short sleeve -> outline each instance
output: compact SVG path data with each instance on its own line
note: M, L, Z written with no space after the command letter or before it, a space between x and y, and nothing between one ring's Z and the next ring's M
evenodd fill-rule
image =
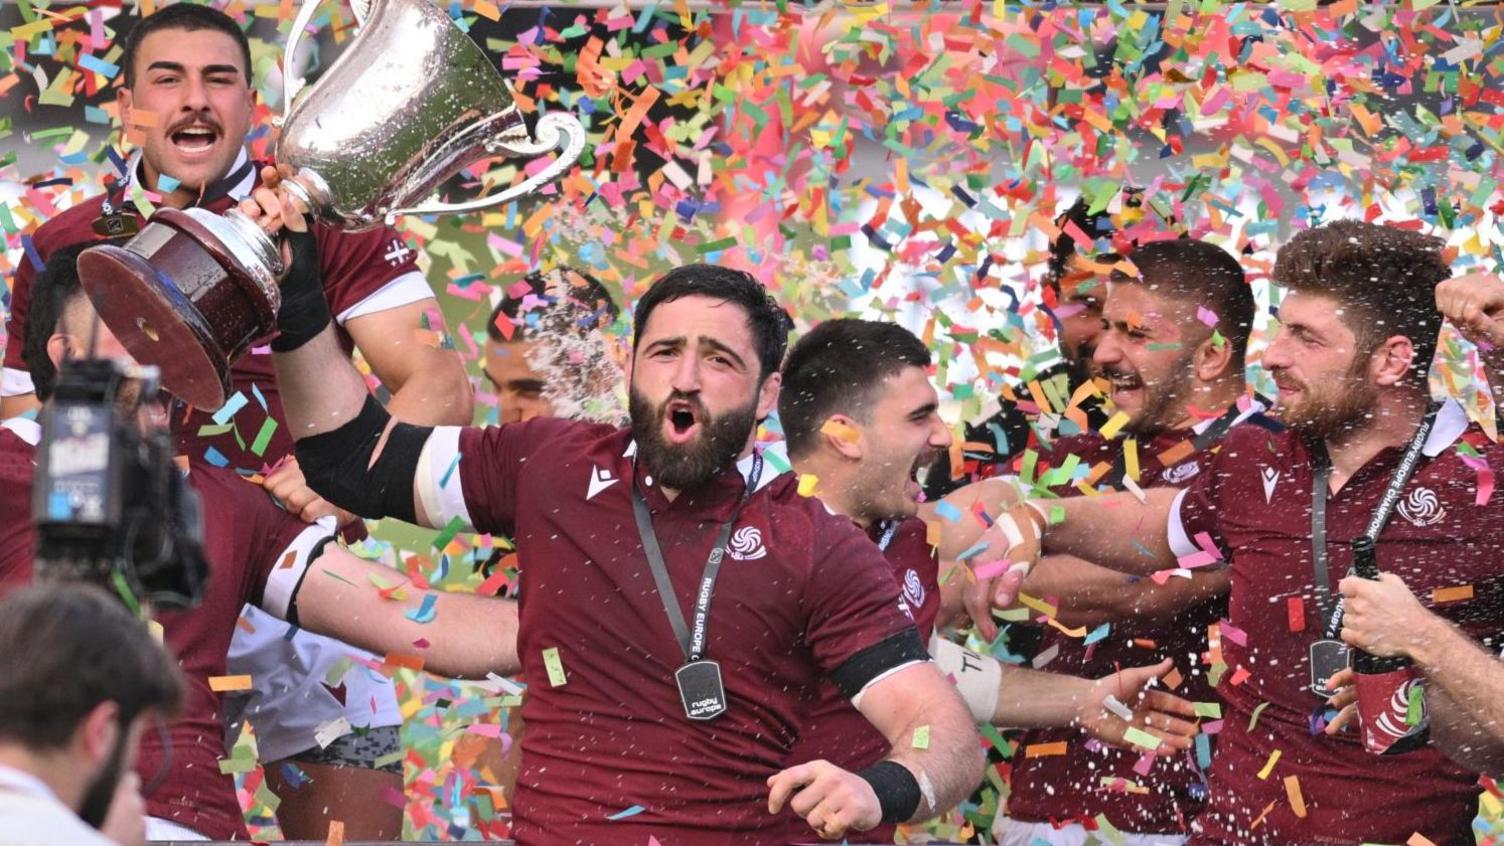
M889 564L878 549L863 533L840 518L818 515L813 542L815 557L804 594L805 640L820 667L848 699L856 695L871 682L901 666L928 658L913 622L902 610L899 589Z
M1209 538L1224 560L1231 556L1231 551L1221 532L1219 519L1223 485L1229 473L1230 453L1226 448L1211 459L1209 469L1196 475L1188 487L1180 491L1172 503L1167 525L1169 545L1173 553L1181 559L1207 552L1202 538Z
M234 558L238 566L242 602L258 605L277 615L277 609L267 607L266 594L270 591L274 572L295 573L298 582L310 562L309 556L321 539L333 536L332 517L324 524L311 525L282 509L262 487L241 478L233 472L195 463L190 471L195 488L200 492L205 523L215 522L232 527Z
M529 471L527 462L551 443L557 449L559 441L581 424L555 418L538 418L520 423L483 427L435 427L423 449L417 472L416 492L431 525L443 526L458 518L464 527L487 533L514 535L520 476Z
M322 225L317 231L325 290L331 312L342 317L359 309L364 302L378 295L392 283L409 275L427 297L432 297L416 264L416 253L395 229L384 227L365 232L348 233Z

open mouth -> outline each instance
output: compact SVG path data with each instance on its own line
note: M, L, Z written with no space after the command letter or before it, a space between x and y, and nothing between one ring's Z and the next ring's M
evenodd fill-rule
M1104 374L1108 380L1112 397L1116 399L1142 390L1144 386L1142 379L1136 375L1116 372Z
M699 413L694 403L682 400L674 400L669 403L665 415L668 440L673 443L685 443L693 439L698 433L700 426Z
M211 127L200 125L192 125L173 131L169 137L175 148L184 153L192 155L205 152L212 148L219 137L219 133Z

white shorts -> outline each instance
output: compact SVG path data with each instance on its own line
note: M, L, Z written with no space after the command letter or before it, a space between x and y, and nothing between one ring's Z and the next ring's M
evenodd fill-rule
M251 692L226 695L225 717L233 737L242 718L254 726L260 760L264 763L280 761L321 745L314 736L320 727L344 717L353 728L400 726L402 721L391 680L361 663L376 659L372 654L334 639L299 630L290 637L291 625L249 604L242 609L242 622L237 625L228 654L228 674L252 676ZM343 705L329 687L337 689L344 685ZM345 670L335 679L329 678L343 666Z
M1089 832L1079 823L1068 824L1058 829L1048 823L1038 823L1018 821L999 815L994 822L993 834L999 846L1034 846L1041 843L1051 846L1084 846L1088 843L1102 843L1108 840L1098 832ZM1121 841L1111 841L1119 846L1183 846L1189 836L1181 834L1140 834L1123 832Z

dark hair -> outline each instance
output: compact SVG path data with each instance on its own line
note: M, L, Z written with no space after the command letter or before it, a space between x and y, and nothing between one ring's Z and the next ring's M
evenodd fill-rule
M1215 327L1231 346L1234 364L1240 374L1256 310L1255 300L1241 264L1225 250L1211 243L1187 238L1148 242L1136 247L1127 255L1139 272L1137 279L1115 270L1110 280L1115 283L1142 284L1174 301L1205 307L1215 313L1217 320ZM1198 319L1196 326L1204 326Z
M57 371L47 352L48 339L57 331L68 304L83 293L77 270L77 258L85 249L103 243L118 243L119 239L111 241L86 242L69 245L53 252L32 284L32 303L27 319L23 350L23 356L27 364L38 400L45 401L51 396L57 380Z
M692 264L669 271L659 278L637 302L634 317L634 351L651 314L659 305L688 296L703 296L736 304L747 312L760 360L760 378L765 379L780 368L793 321L776 302L764 286L748 273L718 265Z
M884 381L907 367L927 367L931 362L930 352L919 338L898 324L852 319L835 319L823 323L805 335L791 350L783 372L783 382L779 403L779 417L791 456L805 454L816 447L820 430L831 415L841 414L865 420L871 400Z
M0 600L0 738L39 750L65 747L80 723L102 702L115 702L119 707L122 729L143 713L158 712L171 717L181 705L185 686L176 664L141 621L131 615L119 599L94 586L72 583L31 586Z
M177 2L143 18L132 28L126 40L121 61L124 72L124 83L127 89L133 87L135 82L135 59L141 43L153 32L165 30L193 31L212 30L222 32L236 41L242 55L247 86L251 85L251 55L249 43L244 31L231 17L216 9L190 2Z
M1434 287L1452 275L1441 253L1442 240L1416 232L1345 219L1298 233L1278 251L1272 281L1290 290L1331 297L1353 312L1340 318L1356 335L1362 353L1371 353L1387 336L1402 335L1411 340L1415 353L1413 373L1424 379L1434 356L1442 319L1434 303Z
M527 275L519 285L508 287L488 318L487 329L488 337L497 343L528 338L535 330L534 322L545 324L548 330L560 328L557 324L566 322L577 332L582 332L615 322L621 311L606 287L592 275L573 267L561 266L547 273L539 271ZM498 327L498 320L503 316L516 325L516 331L510 340ZM527 320L528 315L539 315L533 323ZM566 317L563 321L551 319L556 315ZM537 298L533 304L528 304L529 297Z

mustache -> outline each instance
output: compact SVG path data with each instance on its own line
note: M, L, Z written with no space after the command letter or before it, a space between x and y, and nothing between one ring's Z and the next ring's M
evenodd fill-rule
M667 418L670 406L677 402L687 404L692 408L697 420L706 421L711 417L698 392L690 393L681 392L675 389L669 395L656 409L656 416L660 422Z
M205 126L222 135L224 129L213 116L206 112L199 112L171 125L167 131L168 135L190 128L200 126Z

